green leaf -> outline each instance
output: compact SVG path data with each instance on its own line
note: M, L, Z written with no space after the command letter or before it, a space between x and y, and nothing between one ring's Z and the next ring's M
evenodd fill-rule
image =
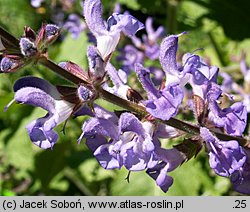
M35 177L41 181L43 191L48 193L50 186L50 184L53 178L63 170L67 163L66 158L65 156L70 148L69 147L70 143L68 142L60 142L62 143L57 143L53 149L54 150L43 150L38 154L35 157L35 169L34 171Z
M38 108L34 110L34 112L29 114L29 116L23 117L22 121L21 121L19 126L16 131L9 135L2 138L5 143L6 143L5 150L8 154L6 154L7 160L9 165L16 167L19 171L17 172L17 176L20 177L24 177L28 175L28 171L32 170L34 167L34 156L35 152L33 148L34 146L31 142L29 138L28 134L25 128L26 125L33 120L44 115L44 111L38 109ZM11 126L8 130L10 132L12 132ZM21 106L24 107L26 106Z
M190 160L192 157L196 157L201 150L203 146L203 143L200 137L198 136L192 136L194 137L184 139L184 141L179 144L173 146L177 149L177 150L181 152L186 156L186 160Z
M172 196L181 196L179 195L186 196L195 196L200 195L200 191L203 185L203 184L208 185L210 181L209 182L209 178L204 178L204 171L206 170L202 170L200 165L198 161L194 160L190 160L189 162L185 163L171 173L169 175L173 177L174 181L172 186L170 187L168 193L167 191L167 195ZM203 178L200 177L202 176Z
M165 0L154 0L153 4L152 1L138 0L137 1L140 6L139 10L140 9L148 16L156 17L157 16L158 21L162 16L166 17L167 7L167 1Z
M158 188L153 180L144 172L132 172L130 175L130 179L129 184L125 178L126 178L128 174L128 170L124 168L120 169L122 170L117 171L117 175L115 179L111 182L111 188L110 186L111 191L111 195L124 196L130 196L134 195L139 196L147 196L160 195L164 195L164 193Z
M24 26L29 26L37 28L35 25L40 25L41 21L41 15L35 13L35 9L31 7L30 2L29 0L22 1L18 0L1 0L0 3L0 13L1 15L0 24L6 28L12 33L18 36L18 37L22 35Z
M192 0L195 2L207 8L208 8L209 12L203 17L207 17L210 19L214 20L222 26L226 35L232 39L235 40L242 40L245 38L249 38L250 36L250 32L248 29L249 24L250 26L250 21L248 16L250 12L250 1L242 0L206 0L208 1Z
M60 194L65 192L65 190L66 192L69 186L69 182L67 180L63 179L64 177L64 173L62 172L60 172L51 180L50 185L50 189L53 190L57 190L55 191L60 192Z
M110 178L114 177L114 172L110 170L106 170L101 167L94 157L90 158L92 159L84 160L84 162L78 168L82 176L85 180L85 181L90 183L96 181L94 182L105 180L108 178Z
M215 181L219 182L222 181L230 181L226 178L224 178L214 175L212 171L208 165L208 160L202 161L202 157L198 157L200 158L193 159L185 163L175 170L168 174L173 177L174 181L173 185L172 185L166 195L173 196L188 196L213 195L220 195L224 194L225 190L229 189L228 185L226 188L222 189L218 186L216 189L215 185ZM202 163L205 162L205 164Z
M9 190L4 189L2 192L2 195L0 192L1 196L15 196L16 195L15 192L13 192Z
M140 5L138 4L137 0L119 0L116 2L118 2L123 5L125 5L129 8L135 10L139 10L140 9Z

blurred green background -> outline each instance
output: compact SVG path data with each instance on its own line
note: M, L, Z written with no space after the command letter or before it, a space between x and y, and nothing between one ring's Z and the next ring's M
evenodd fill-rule
M196 158L192 159L170 174L174 179L174 183L166 194L157 187L154 181L143 172L132 173L129 184L125 179L128 174L126 170L105 170L101 168L96 160L85 146L84 141L78 146L77 140L81 133L81 127L86 117L82 117L69 121L66 128L66 136L61 132L63 125L57 127L60 137L53 150L42 150L31 143L25 129L26 124L39 117L44 116L46 112L41 109L25 105L13 104L7 112L3 112L4 106L13 99L14 94L12 88L15 81L22 76L33 75L44 78L55 84L64 84L68 83L40 65L31 65L14 74L0 74L0 125L0 195L125 195L188 195L192 196L201 195L241 195L232 190L228 179L216 176L209 167L207 154L203 150ZM250 50L250 1L240 0L159 0L152 1L138 0L119 0L113 1L103 0L105 17L112 13L115 3L120 2L123 11L128 11L144 23L148 16L154 17L154 26L165 25L168 34L177 33L188 30L189 34L180 38L179 53L190 52L203 47L204 51L199 51L199 55L209 59L212 65L216 65L239 79L241 77L239 69L239 59L242 49L246 52L248 61ZM61 3L55 0L48 1L39 8L33 8L30 4L30 0L0 0L0 25L17 37L23 35L23 26L29 26L37 31L43 22L51 23L52 13L47 5ZM49 51L50 58L56 62L70 60L87 69L86 49L89 44L85 30L77 39L72 39L71 35L67 34L52 45ZM80 2L76 1L75 5L65 12L65 17L73 12L82 13ZM111 111L117 107L100 100L101 105ZM171 146L179 141L165 140L162 145ZM120 64L113 57L112 62L118 70ZM130 41L124 40L118 45L121 47Z

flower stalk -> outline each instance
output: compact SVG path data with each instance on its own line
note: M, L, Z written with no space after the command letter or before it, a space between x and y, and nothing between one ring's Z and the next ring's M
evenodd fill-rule
M144 107L135 103L121 98L105 90L101 87L98 88L99 97L103 99L119 106L125 109L136 113L141 116L146 116L149 114ZM78 74L69 72L56 64L45 56L38 59L38 62L66 79L71 82L77 85L82 84L89 84ZM200 135L200 127L180 120L175 118L171 118L168 120L164 120L156 119L157 122L161 122L165 124L173 127L177 129L193 135ZM225 140L237 140L241 146L249 146L249 142L246 138L240 137L232 136L218 132L211 131L220 139ZM19 43L18 39L17 39L4 29L0 26L0 36L9 43L17 48L19 48L18 42Z

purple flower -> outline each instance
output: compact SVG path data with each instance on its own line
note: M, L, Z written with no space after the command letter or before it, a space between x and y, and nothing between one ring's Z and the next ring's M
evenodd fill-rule
M246 94L243 94L242 96L243 98L243 102L246 107L247 112L250 113L250 95Z
M146 20L145 27L147 34L148 39L150 43L157 43L158 40L162 38L165 34L165 30L163 26L159 26L156 30L154 30L153 25L153 19L152 17L148 17Z
M91 95L88 90L81 85L77 90L76 88L60 87L57 88L46 81L42 79L35 77L23 77L15 82L14 86L14 90L15 94L14 100L19 103L26 104L42 108L48 112L44 117L36 119L27 125L26 128L30 137L31 141L36 145L43 149L52 148L56 142L58 138L58 134L53 130L56 126L68 119L73 113L75 108L79 106L79 102L83 102L87 100ZM69 91L67 96L63 97L62 93L66 93L66 90ZM77 100L75 103L75 96L77 96ZM10 104L6 106L6 110L8 108ZM76 92L75 94L72 92ZM63 100L65 99L69 101Z
M110 63L108 63L106 67L107 74L108 74L113 84L113 85L111 88L106 82L103 86L103 88L111 93L116 95L124 99L128 100L127 95L128 90L131 89L128 85L126 85L127 80L127 76L126 73L121 70L117 71L114 66Z
M9 72L17 66L16 62L13 60L7 57L3 57L1 61L0 62L0 71L5 73L8 72Z
M53 24L48 24L46 25L45 26L45 37L46 39L50 39L50 37L52 37L58 34L59 30L59 27Z
M250 85L250 69L246 62L246 54L243 52L242 58L240 62L240 69L242 73L244 81L244 86L242 87L241 88L238 84L234 83L232 89L233 87L234 92L238 93L242 96L244 104L246 105L248 113L249 111L250 113L250 97L249 93L250 89L249 83Z
M143 63L144 59L144 57L143 53L135 48L135 47L131 45L127 45L122 49L121 50L121 56L117 57L117 60L122 61L122 68L128 75L133 69L134 71L134 64L137 63Z
M130 39L132 39L132 41L136 47L144 51L146 57L147 57L152 60L154 60L158 59L160 52L160 48L158 42L164 35L165 33L164 27L161 26L156 29L158 30L154 30L153 25L153 19L150 17L146 19L145 27L147 34L142 36L142 41L138 38L134 36Z
M173 178L170 176L168 176L168 173L172 171L182 164L184 162L185 158L179 151L173 148L174 149L169 149L157 148L156 153L159 158L159 161L162 161L152 168L147 169L147 174L156 181L156 184L163 190L161 191L167 192L169 188L173 183Z
M106 64L100 56L97 51L96 47L92 46L89 46L87 50L87 54L89 66L89 72L91 79L96 81L101 80L102 80L105 74L105 68Z
M188 53L183 56L183 72L187 74L191 74L191 78L190 82L192 89L193 94L197 95L207 102L209 113L209 119L214 125L218 127L222 127L226 130L228 134L232 135L241 136L246 126L247 116L247 111L245 105L241 102L235 103L229 107L221 109L218 103L222 93L220 86L216 84L218 73L218 68L214 66L210 67L206 64L204 60L198 56L193 54ZM229 81L230 86L232 86L230 79Z
M144 42L143 42L145 45L145 53L146 57L147 57L152 60L157 60L159 57L160 52L160 48L158 43L150 43L143 35L143 38Z
M151 74L152 74L152 79L153 83L157 86L160 86L162 83L164 79L165 74L164 73L160 68L157 68L152 66L147 68L149 69Z
M245 56L246 57L247 56L243 53L242 60L241 58L240 65L240 69L244 77L244 81L248 83L250 83L250 69L247 65Z
M120 13L121 11L121 4L119 3L115 3L115 5L113 11L115 13Z
M230 93L230 92L234 91L234 85L236 84L233 80L231 76L225 72L220 72L219 74L223 79L223 81L221 85L221 89L226 93Z
M202 58L197 55L186 53L183 57L183 64L184 64L183 68L183 72L186 73L190 73L192 76L190 81L191 87L192 85L193 94L197 95L204 99L207 93L207 89L211 82L212 82L216 83L218 75L218 71L219 71L218 67L213 66L209 67Z
M246 106L241 102L237 102L232 105L228 108L221 109L218 104L218 100L222 93L222 91L218 85L214 83L211 83L211 84L208 90L209 90L207 94L208 107L210 111L209 114L209 119L218 127L222 127L226 130L228 134L237 136L241 136L242 134L245 129L247 122L247 113Z
M119 121L113 113L105 111L100 107L95 108L96 117L92 118L85 122L82 128L83 132L79 140L80 141L84 136L86 139L86 143L102 167L106 169L113 169L118 168L119 170L122 166L131 171L140 171L146 169L148 174L152 177L161 188L165 192L172 183L172 178L166 175L168 172L172 171L180 165L184 161L185 157L180 152L175 149L166 150L160 147L160 143L157 137L167 138L176 136L178 133L175 129L161 124L155 125L147 121L141 122L132 114L123 112L119 119Z
M152 82L150 78L150 72L141 65L140 64L136 64L135 66L135 70L140 81L144 89L147 93L148 95L148 100L144 101L144 103L148 112L155 117L163 120L167 120L176 115L178 111L178 107L181 103L184 95L182 90L178 84L173 84L168 86L161 90L156 89Z
M209 160L210 166L215 172L217 174L221 176L227 177L229 176L236 171L241 169L246 160L246 155L242 148L238 143L236 140L226 141L221 141L216 138L207 128L203 127L200 130L200 134L206 143L207 148L209 152Z
M248 149L244 149L245 153L247 157L246 161L242 167L238 170L237 170L232 174L230 179L233 185L234 190L244 194L250 194L250 150Z
M150 17L149 16L146 20L145 27L147 33L147 37L145 34L143 37L143 43L145 46L145 55L152 60L154 60L158 59L160 52L160 47L158 43L158 40L162 39L165 34L165 30L163 26L158 27L157 30L154 30L153 25L153 19Z
M169 166L169 164L164 162L161 162L154 167L150 169L146 169L148 170L146 171L149 176L155 180L157 185L163 190L161 191L167 192L169 188L173 183L173 179L172 177L167 175Z
M124 165L128 170L134 171L138 171L153 167L157 164L157 160L154 151L155 146L152 140L152 124L148 122L141 123L133 114L127 113L123 113L120 117L119 122L117 123L107 119L101 118L92 118L83 124L83 137L86 137L86 142L88 146L93 152L95 156L103 168L108 169L120 168ZM108 136L111 140L106 140Z
M68 18L64 24L63 28L70 32L73 39L77 39L79 35L86 27L85 23L81 20L79 16L75 14L70 14Z
M60 28L56 25L52 24L49 24L45 25L45 34L44 41L46 46L50 45L51 44L57 39L60 33Z
M172 138L177 137L181 134L177 129L172 127L168 125L166 125L162 123L158 123L158 124L155 129L154 134L158 138Z
M144 25L132 16L127 14L126 15L114 13L113 15L109 17L106 25L102 17L102 12L103 8L100 0L85 0L84 5L84 15L88 26L91 32L93 33L97 40L97 48L101 55L104 60L108 60L110 56L115 49L119 41L120 37L120 33L122 30L125 35L131 36L135 34L136 32L144 27Z
M186 33L184 32L178 35L171 35L165 38L162 42L160 46L160 53L159 57L161 65L166 76L166 86L168 85L175 84L179 84L183 86L187 83L190 77L190 75L185 72L182 68L178 67L176 59L176 57L178 46L178 38L182 35Z

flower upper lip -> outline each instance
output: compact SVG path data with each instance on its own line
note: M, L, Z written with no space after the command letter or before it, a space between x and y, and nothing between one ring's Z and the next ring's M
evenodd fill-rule
M35 77L28 76L20 79L16 81L14 85L14 89L15 95L14 99L19 103L29 104L30 105L40 107L49 112L43 117L33 121L26 127L29 135L33 143L45 149L54 147L53 146L56 142L58 138L57 133L53 130L56 126L65 121L75 112L83 106L85 101L91 100L91 91L88 91L87 88L80 86L77 90L77 88L57 87L42 79ZM11 105L9 103L6 109ZM79 90L79 97L77 91ZM75 97L69 97L73 95Z
M131 36L135 34L140 29L144 28L144 25L131 15L127 14L123 14L113 13L113 15L109 17L106 23L104 21L102 17L103 8L100 0L85 0L84 5L84 14L86 22L91 32L93 33L97 40L97 48L104 61L109 60L110 56L115 49L119 41L120 37L120 32L123 31L125 35Z

